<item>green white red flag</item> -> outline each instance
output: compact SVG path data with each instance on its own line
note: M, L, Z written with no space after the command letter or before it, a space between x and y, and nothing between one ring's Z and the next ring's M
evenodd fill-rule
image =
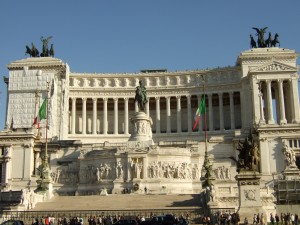
M47 99L45 98L39 110L38 114L35 118L33 124L33 125L37 125L39 129L39 127L40 121L47 118Z
M195 115L194 118L195 121L192 129L194 131L199 123L201 114L204 114L206 110L205 99L205 95L203 95L200 103L197 110Z

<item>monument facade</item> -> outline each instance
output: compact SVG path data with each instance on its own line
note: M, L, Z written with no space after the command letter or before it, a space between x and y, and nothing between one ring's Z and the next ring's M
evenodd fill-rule
M68 64L54 57L37 57L18 60L8 64L9 75L3 79L7 85L7 101L6 128L0 132L0 178L2 194L11 190L21 193L32 193L32 202L41 200L36 191L41 174L39 169L45 158L49 165L51 181L51 195L77 195L133 193L140 194L148 193L155 194L196 194L204 191L200 180L205 154L205 144L212 164L213 188L206 191L210 193L210 199L217 207L239 209L239 191L243 190L243 201L246 205L260 198L258 205L268 212L274 211L274 198L270 184L276 175L287 169L297 169L296 160L300 155L300 126L297 59L298 55L294 50L274 47L272 48L255 48L242 52L238 57L235 66L200 70L171 72L164 70L144 70L139 73L106 74L102 73L80 73L72 72ZM255 187L238 188L243 181L236 178L239 141L244 140L253 128L257 133L257 146L260 159L255 166L259 175L255 175ZM206 99L206 114L200 116L200 122L196 129L192 129L195 113L204 94ZM47 98L47 118L33 124L43 102ZM141 84L147 89L147 93L141 101L137 100L136 94ZM205 139L205 130L207 130L207 143Z

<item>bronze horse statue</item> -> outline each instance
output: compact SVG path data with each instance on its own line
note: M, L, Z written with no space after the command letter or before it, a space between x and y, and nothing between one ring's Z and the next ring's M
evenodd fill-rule
M280 43L278 39L279 36L278 33L276 33L273 40L271 42L271 47L276 47L277 43L278 44L280 48Z
M266 47L271 47L272 37L271 32L269 32L269 35L268 39L265 40L265 43Z
M250 33L250 47L253 48L257 48L256 42L255 41L252 35Z
M39 52L36 48L32 42L32 47L30 48L27 44L26 46L26 50L25 54L29 54L31 58L32 57L39 57Z

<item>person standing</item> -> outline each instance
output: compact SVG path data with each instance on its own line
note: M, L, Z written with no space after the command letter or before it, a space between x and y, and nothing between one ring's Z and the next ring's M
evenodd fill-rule
M270 215L270 221L272 225L276 224L275 223L275 219L272 213Z
M275 214L275 217L276 225L280 224L279 223L280 219L278 215L279 214Z

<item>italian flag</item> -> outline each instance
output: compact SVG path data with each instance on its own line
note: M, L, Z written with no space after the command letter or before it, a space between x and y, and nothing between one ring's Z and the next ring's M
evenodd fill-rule
M197 110L195 115L194 118L195 121L192 129L194 131L199 123L201 114L205 113L206 108L205 101L205 95L203 95L203 96Z
M47 105L47 99L45 98L39 110L38 114L35 118L33 124L33 125L37 125L39 129L40 122L41 120L46 119L47 115L46 117Z

